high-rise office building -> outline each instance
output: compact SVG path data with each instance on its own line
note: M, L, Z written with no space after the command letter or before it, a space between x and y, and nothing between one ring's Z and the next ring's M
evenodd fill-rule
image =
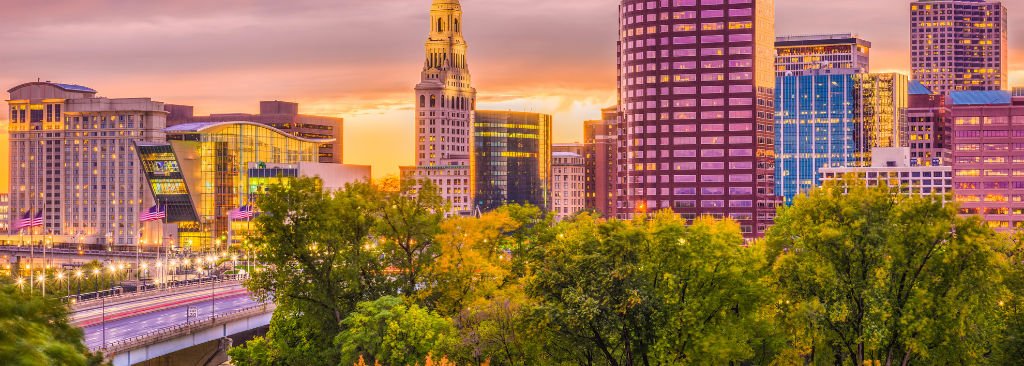
M484 212L495 209L505 204L530 204L547 211L552 209L551 198L552 116L536 113L501 111L474 111L473 155L472 160L474 176L471 181L475 207Z
M910 166L947 166L952 164L952 152L950 144L950 137L952 133L952 125L949 119L951 115L951 100L948 94L934 93L918 81L911 81L909 87L909 93L907 115L909 130Z
M133 246L142 241L155 243L153 235L160 230L146 230L140 240L139 213L155 204L143 181L143 173L133 146L133 141L162 141L165 118L164 103L145 98L110 99L96 96L97 91L83 86L43 82L30 82L10 89L10 153L11 185L10 209L12 218L30 211L44 211L43 226L31 228L25 233L53 235L52 243L79 243L112 246Z
M471 142L473 127L472 117L475 104L476 90L472 87L467 58L467 46L462 33L462 11L458 0L434 0L431 6L431 28L427 39L424 67L421 73L421 82L415 86L416 117L415 124L415 168L402 170L420 179L430 179L439 186L442 196L451 203L454 213L469 214L472 209L470 156L472 152Z
M820 185L819 168L870 166L872 148L907 146L907 109L908 77L897 73L874 74L854 73L850 74L826 74L811 76L785 76L777 79L775 107L776 111L776 190L789 204L800 193Z
M919 0L910 3L911 29L911 56L913 79L919 81L934 92L947 93L954 91L987 90L1008 90L1008 18L1006 9L999 1L969 0Z
M584 154L586 167L585 188L585 202L586 208L593 208L599 211L606 217L615 217L615 199L614 195L615 189L616 170L617 138L616 134L618 114L618 106L602 109L602 120L584 121Z
M299 114L299 103L276 101L260 101L260 114L237 113L213 114L206 116L193 116L193 106L165 104L165 108L169 113L167 120L168 127L186 123L207 122L224 122L243 121L259 123L270 126L297 137L308 139L333 139L333 142L323 144L319 147L318 156L319 162L343 164L343 132L344 122L343 118Z
M952 109L953 129L952 143L954 152L953 169L954 173L953 186L956 201L960 202L962 215L981 215L987 223L998 231L1009 232L1024 227L1024 142L1024 97L1014 97L1007 91L969 91L949 93L953 103Z
M617 133L619 140L616 188L617 217L626 219L637 213L649 213L669 208L689 220L703 214L736 220L747 238L760 237L772 223L778 198L775 194L774 111L768 104L774 99L774 2L770 0L665 0L653 1L623 0L620 7L619 74L619 99L622 110Z
M839 34L795 36L787 36L777 37L775 42L776 54L776 77L813 75L870 73L869 52L871 43L854 34Z

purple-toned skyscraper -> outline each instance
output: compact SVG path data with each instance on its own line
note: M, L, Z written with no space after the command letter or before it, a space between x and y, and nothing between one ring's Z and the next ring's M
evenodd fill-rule
M948 93L954 91L988 90L1008 90L1008 19L1005 7L998 1L968 0L918 0L910 4L911 28L911 57L913 78L936 93Z
M618 218L628 219L634 214L670 208L689 220L705 213L720 218L730 217L738 221L746 237L760 237L771 223L779 199L774 193L774 2L770 0L665 0L649 1L623 0L620 7L619 86L620 114L616 182Z

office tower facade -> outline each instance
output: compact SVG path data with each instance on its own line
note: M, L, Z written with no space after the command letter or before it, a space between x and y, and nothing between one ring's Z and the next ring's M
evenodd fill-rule
M530 204L538 207L545 211L551 210L551 182L552 116L536 113L501 111L474 111L473 155L472 159L474 178L471 182L475 205L478 210L485 212L495 209L505 204Z
M146 180L156 200L166 207L166 221L177 225L176 231L162 236L174 238L176 244L195 250L227 249L229 245L241 243L249 226L245 220L231 220L228 213L241 207L254 204L255 196L265 193L265 187L278 180L279 173L282 177L319 176L325 189L337 189L347 182L362 180L370 176L369 167L353 166L331 163L320 163L318 153L321 146L334 139L309 139L296 136L260 123L248 122L193 122L165 128L166 142L136 142Z
M169 113L167 117L167 127L186 123L247 121L267 125L297 137L308 139L333 139L333 142L325 143L319 147L318 156L319 162L340 164L344 162L343 156L344 118L300 114L298 103L278 101L260 101L260 114L237 113L213 114L206 116L193 116L193 106L165 104L165 110Z
M872 147L906 147L908 137L907 114L908 77L897 73L875 74L856 73L841 75L785 76L777 79L775 107L776 111L776 190L789 204L800 193L821 185L818 169L828 167L854 167L870 165Z
M869 54L871 43L857 35L847 33L841 34L795 36L787 36L777 37L775 42L776 54L776 77L814 75L845 74L870 73L870 67Z
M421 179L430 179L439 186L443 197L452 204L453 213L468 215L472 209L471 167L472 137L476 90L472 87L467 58L467 46L462 33L462 11L458 0L434 0L430 10L431 27L426 44L426 55L420 83L415 86L415 158L416 166L411 175Z
M133 146L134 141L162 141L166 114L163 103L146 98L109 99L96 96L97 91L83 86L43 82L30 82L10 89L10 148L11 186L10 209L12 218L30 211L44 211L44 225L25 230L26 235L51 234L53 243L96 244L114 248L137 245L139 241L154 242L154 230L145 230L141 239L138 214L155 204L143 181L143 173Z
M5 193L0 194L0 234L8 234L10 227L10 209L9 194Z
M552 152L552 179L553 183L552 200L556 220L561 220L584 209L585 177L585 165L583 156L573 152L560 152Z
M911 164L911 149L906 147L889 147L887 148L873 148L871 165L862 167L821 168L818 173L822 182L841 179L848 174L855 174L860 179L866 181L869 186L886 185L899 187L902 193L920 195L937 195L945 198L947 193L952 192L952 166L916 166Z
M772 0L672 0L650 1L624 0L620 7L619 93L622 110L617 133L619 140L616 189L616 209L619 218L628 219L635 214L670 209L688 220L703 214L737 220L747 238L761 237L772 222L778 198L775 194L774 143L774 110L767 105L774 97L774 4Z
M585 207L599 210L604 217L615 217L615 198L613 194L615 190L617 142L618 106L602 109L602 119L584 122L584 155L586 167L585 172Z
M919 81L934 92L945 93L956 91L987 90L1008 90L1008 19L1006 8L998 1L968 0L918 0L910 4L911 28L911 66L913 79Z
M907 113L909 130L910 166L947 166L952 164L952 152L950 144L950 137L952 132L950 120L952 103L950 97L946 94L933 93L918 81L912 81L909 88L908 109Z
M968 215L981 215L987 223L998 231L1007 232L1024 227L1024 142L1024 97L1012 97L1008 91L950 92L953 103L952 109L954 158L953 162L955 199L961 204L961 213Z

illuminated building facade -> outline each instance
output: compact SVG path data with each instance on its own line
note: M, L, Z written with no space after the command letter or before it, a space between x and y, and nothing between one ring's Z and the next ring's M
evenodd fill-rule
M584 209L585 177L585 165L583 156L573 152L552 152L552 180L553 184L552 195L552 205L554 209L556 220L561 220L574 214Z
M143 175L132 143L136 141L162 141L165 118L164 103L145 98L128 98L112 99L97 97L95 90L83 86L45 82L30 82L11 88L8 102L10 113L10 212L7 225L27 211L44 211L43 226L25 230L26 235L52 234L53 244L93 244L116 250L131 250L141 241L153 243L153 232L145 231L140 235L139 212L152 206L153 200L142 180Z
M776 54L776 77L814 75L843 74L870 73L869 52L871 43L854 34L830 34L828 35L789 36L777 37L775 42Z
M0 195L0 234L8 234L10 226L10 209L9 194L4 193Z
M877 74L856 74L840 75L788 76L777 78L775 107L776 111L776 191L789 203L800 193L820 185L818 169L828 167L856 167L870 165L872 148L907 146L908 77L898 73Z
M505 204L530 204L538 207L545 211L551 210L551 182L552 116L543 114L522 112L496 111L474 111L473 155L472 159L474 178L471 182L476 208L484 212L495 209Z
M620 7L619 94L621 113L617 134L619 139L616 185L616 210L618 218L627 219L638 213L649 213L668 208L688 220L704 214L716 217L736 219L747 238L761 237L773 221L778 198L775 194L774 111L768 104L774 99L774 0L667 0L655 1L623 0Z
M934 92L947 93L954 91L987 90L1006 90L1008 81L1008 14L1000 2L976 0L919 0L910 3L911 29L911 56L913 79L919 81Z
M953 161L955 198L961 205L961 214L980 214L989 225L1000 231L1007 232L1024 227L1024 97L1012 97L1008 91L950 92L953 103L952 109L953 129L952 143L954 152Z
M235 113L219 114L212 114L208 116L193 116L193 107L182 105L165 105L165 109L170 113L167 117L167 127L186 123L211 122L247 121L268 125L297 137L312 139L334 139L335 141L321 145L318 152L318 162L343 164L343 137L344 118L300 114L298 103L278 101L260 101L260 114Z
M166 207L166 222L177 224L177 244L203 251L213 247L225 248L228 243L239 243L246 228L246 222L231 222L228 217L229 212L241 206L254 204L254 196L263 192L265 187L277 179L278 173L285 177L308 176L320 176L326 187L338 187L340 184L328 184L327 180L343 178L353 181L369 177L369 168L318 162L318 150L322 144L333 142L333 139L309 139L297 137L264 124L240 121L227 122L187 123L163 129L167 137L167 142L138 142L137 146L147 181L156 200ZM233 237L228 241L229 231ZM345 170L355 168L356 172Z
M921 195L935 195L944 196L952 191L952 166L917 166L911 165L910 154L910 148L904 147L889 147L887 148L873 148L871 166L857 167L823 168L819 170L820 180L825 181L840 179L849 174L855 174L869 186L883 185L898 186L902 193Z
M472 87L467 58L467 45L462 34L462 11L458 0L434 0L430 10L431 27L426 44L424 67L421 73L421 82L415 86L415 167L413 177L430 179L439 185L443 197L450 203L455 214L467 215L472 212L472 197L470 183L470 168L472 117L475 106L476 90Z
M615 189L616 170L617 138L616 132L618 125L618 106L602 109L602 120L584 121L584 154L586 167L585 190L585 208L593 208L599 211L606 217L615 217L615 199L614 195Z
M909 89L909 105L907 113L908 118L910 157L912 166L947 166L952 164L952 152L950 142L950 137L952 133L952 126L950 118L952 101L947 94L934 93L917 81L911 81Z

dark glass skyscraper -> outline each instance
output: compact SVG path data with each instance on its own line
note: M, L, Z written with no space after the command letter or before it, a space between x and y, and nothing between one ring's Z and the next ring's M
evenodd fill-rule
M774 120L774 2L770 0L667 0L649 1L623 0L620 7L619 78L620 117L617 131L618 139L616 190L616 211L619 218L627 219L635 213L648 213L668 208L688 219L704 214L737 220L746 237L760 237L772 222L778 198L775 194Z
M550 183L552 132L552 116L543 114L503 111L474 111L473 144L471 162L474 178L471 182L471 190L475 195L475 205L479 210L484 212L495 209L505 204L532 204L546 211L552 208L550 203L551 181Z

